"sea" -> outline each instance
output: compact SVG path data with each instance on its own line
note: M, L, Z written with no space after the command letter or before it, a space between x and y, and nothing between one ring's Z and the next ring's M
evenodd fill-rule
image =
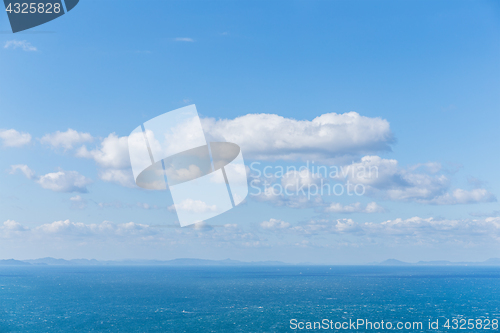
M394 331L417 332L497 332L500 318L500 267L364 266L178 266L33 266L0 266L0 332L328 332L377 332Z

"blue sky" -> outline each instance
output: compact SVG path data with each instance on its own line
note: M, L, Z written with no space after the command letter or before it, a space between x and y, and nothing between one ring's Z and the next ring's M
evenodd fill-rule
M499 160L500 6L495 1L329 1L207 1L82 1L69 14L25 32L12 34L6 15L0 15L0 191L1 257L22 259L46 256L109 259L136 258L169 259L180 257L330 263L362 263L393 258L410 261L440 259L459 260L483 260L500 254ZM248 167L253 162L275 166L300 166L312 159L319 165L376 164L382 173L377 181L355 179L368 187L367 195L316 198L248 197L246 203L196 228L177 228L170 194L144 190L131 186L125 137L138 125L160 114L195 103L208 132L224 131L222 139L239 143ZM334 125L315 126L312 119L329 114L337 129L320 140L320 132ZM284 136L290 148L282 150L277 146L281 133L292 133ZM297 181L310 181L311 174L295 174ZM352 111L350 123L339 116ZM312 147L301 145L309 139L315 142ZM367 213L370 202L379 207ZM353 137L362 141L353 147Z

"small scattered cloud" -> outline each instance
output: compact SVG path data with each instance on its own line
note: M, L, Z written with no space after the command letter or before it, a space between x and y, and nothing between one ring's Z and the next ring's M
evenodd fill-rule
M32 52L37 51L37 48L35 47L30 43L25 40L20 41L16 40L10 40L12 41L8 41L4 44L4 48L7 49L22 49L23 51Z
M477 178L472 176L468 176L467 179L467 183L471 186L476 189L479 188L485 187L487 184L488 183Z
M260 225L262 228L267 229L271 229L275 230L278 229L285 229L290 227L290 223L282 221L277 219L271 218L270 220L262 222Z
M87 201L79 195L75 195L77 196L70 197L71 207L71 209L85 209L87 206Z
M327 207L325 208L325 212L336 213L378 213L385 212L384 208L380 206L375 202L368 203L364 208L360 202L357 202L352 204L347 205L343 205L340 203L332 203Z
M75 171L68 171L60 170L56 172L46 174L41 176L37 176L34 171L30 169L27 165L13 165L11 167L10 174L14 174L19 170L29 179L33 180L43 188L58 192L77 192L84 193L88 192L87 185L91 184L92 180L82 175Z
M32 179L36 176L35 175L34 171L30 169L27 165L25 165L19 164L21 165L12 165L9 173L11 174L15 174L18 170L24 174L26 178L31 179Z
M138 202L136 205L139 209L140 208L147 210L156 209L158 209L161 208L156 205L151 205L147 203Z
M58 192L77 192L84 193L88 192L87 187L85 187L93 182L84 176L75 171L68 171L60 170L60 171L52 173L47 174L39 177L36 181L41 187L47 189Z
M76 222L72 222L69 220L63 220L41 225L35 228L30 229L32 233L43 235L71 236L76 237L107 236L119 236L124 237L137 235L141 236L154 234L157 232L147 225L130 222L121 224L117 224L107 221L105 221L99 224L87 224Z
M206 203L202 201L198 200L187 199L177 204L172 205L168 208L170 211L177 210L200 214L198 213L204 213L214 211L218 210L217 209L216 205L209 205Z
M19 243L25 242L39 249L45 249L56 241L58 250L64 247L74 248L76 241L91 250L98 244L100 249L104 246L110 246L116 250L116 245L121 244L130 248L131 244L144 244L149 248L156 245L161 247L182 244L189 244L193 241L202 246L218 247L228 245L233 249L235 245L245 247L258 247L262 245L258 236L241 229L235 224L227 224L216 227L210 226L204 223L198 223L187 228L163 228L159 226L151 226L135 222L115 223L110 221L88 224L66 220L57 221L40 225L36 227L26 227L14 220L7 220L0 227L0 239L11 239Z
M22 146L30 143L32 138L30 134L29 133L19 132L18 131L14 129L10 129L6 130L0 129L0 138L4 147L20 147Z
M67 150L71 149L77 144L88 142L92 142L94 138L88 133L78 132L72 129L68 129L67 131L63 132L58 131L54 133L44 135L40 140L41 143L50 145L55 148L61 147Z
M13 220L8 220L4 222L2 226L0 226L0 234L4 234L2 235L5 239L5 237L9 237L29 230L29 228L24 226L21 224Z
M173 39L175 40L173 41L180 42L194 42L194 39L186 37L178 37Z
M449 193L447 193L441 196L439 196L428 201L429 204L444 205L468 204L479 203L496 202L497 198L491 193L485 189L474 189L469 191L461 189L457 189Z
M130 169L104 169L99 172L99 178L104 181L108 182L112 182L120 185L126 187L135 187L135 184L132 172Z
M313 235L336 234L351 235L368 242L374 242L375 239L380 239L385 242L399 242L421 244L434 244L441 241L460 242L468 244L477 243L482 243L488 239L497 242L500 240L500 217L489 217L482 219L460 219L454 220L430 218L413 217L406 219L399 218L392 220L388 220L381 223L365 222L367 223L357 223L351 219L326 220L312 220L289 228L291 232L304 235Z
M97 206L100 208L114 208L119 209L124 207L124 206L121 202L117 201L113 202L103 202L97 203Z

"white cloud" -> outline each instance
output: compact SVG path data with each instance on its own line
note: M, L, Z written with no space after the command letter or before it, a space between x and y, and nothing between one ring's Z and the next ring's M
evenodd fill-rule
M303 187L307 188L313 184L319 185L321 180L321 174L313 174L310 170L304 169L303 170L297 171L295 170L287 172L281 179L281 184L283 188L292 191L297 190Z
M69 201L70 200L72 204L71 207L73 209L85 209L87 205L87 201L79 195L75 195L77 196L70 197Z
M156 205L151 205L147 203L143 203L139 202L137 203L137 207L147 210L154 209L158 209L160 208Z
M19 132L13 129L5 130L0 129L0 138L2 141L2 145L5 147L19 147L27 144L31 142L31 135L28 133L23 133Z
M450 179L445 175L437 173L441 167L436 164L417 165L417 167L410 167L406 169L399 167L398 161L391 159L384 159L378 156L364 156L360 162L352 164L346 167L344 173L340 172L338 178L350 181L353 184L360 184L365 187L367 195L377 196L397 201L414 201L429 204L465 204L481 202L491 202L496 201L496 197L485 189L475 189L471 191L467 191L462 189L456 189L449 193L450 189ZM423 172L418 172L418 169L425 165Z
M294 195L285 195L283 187L279 184L276 184L280 186L269 186L262 189L258 189L262 192L250 192L251 197L261 202L266 202L271 204L275 206L283 206L291 208L303 209L308 208L313 208L321 206L325 206L321 195L308 195L307 188L303 190L305 194L302 194L302 192L295 194L292 188L288 190ZM252 186L256 186L253 183Z
M56 148L61 147L66 150L71 149L75 146L74 145L93 141L93 137L88 133L76 132L78 131L69 128L66 132L62 132L58 131L54 133L44 135L40 140L42 144L48 144Z
M290 227L290 223L284 222L284 221L272 218L268 221L265 221L260 224L261 227L265 229L285 229L289 227Z
M182 42L193 42L195 41L191 38L185 37L178 37L173 39L175 40L173 41Z
M408 171L409 170L413 171L419 169L423 169L433 174L437 173L442 170L442 166L440 163L434 162L429 162L425 163L421 163L408 167Z
M351 219L340 219L333 221L322 219L324 220L312 220L294 227L290 228L291 231L300 234L305 235L328 234L358 233L362 230L359 225Z
M170 167L165 170L166 175L169 180L169 182L182 182L197 178L203 175L200 169L197 165L192 164L187 168L181 168L177 169L173 167Z
M105 221L99 224L87 224L76 222L72 222L68 219L63 221L57 221L52 223L44 224L30 230L35 234L40 235L54 235L63 237L68 236L78 237L93 236L119 236L123 237L137 235L141 236L155 234L157 233L147 225L139 224L132 222L117 224L107 221Z
M25 40L20 41L16 40L10 40L12 41L8 41L4 44L4 48L7 49L15 49L19 48L23 50L24 51L30 52L37 51L37 48L35 47Z
M325 212L340 213L348 213L361 212L362 210L361 203L357 202L349 205L343 205L340 203L331 203L330 206L329 206L325 208Z
M128 149L128 136L118 137L115 133L111 133L101 141L98 147L89 151L86 146L82 146L76 153L77 157L93 159L102 169L99 173L99 178L104 181L116 183L126 187L134 187L135 183L130 165L130 161Z
M125 187L135 187L135 183L133 177L131 169L123 169L125 170L117 169L105 169L99 172L99 178L104 181L116 183Z
M104 138L100 144L100 146L95 149L89 151L84 145L77 151L76 156L78 157L94 159L98 165L104 168L122 169L130 167L130 162L128 148L128 137L119 137L114 133L110 133L108 137Z
M447 193L441 196L439 196L428 201L429 203L434 204L443 205L462 204L466 204L484 202L492 202L496 201L496 197L491 193L485 189L474 189L470 191L465 190L461 189L456 189L451 193Z
M58 192L77 192L84 193L88 192L87 187L92 181L84 176L75 171L68 171L60 170L56 172L38 176L26 165L12 165L10 173L13 174L19 169L28 179L32 179L43 188Z
M68 171L60 170L60 171L52 173L47 174L39 177L36 181L43 188L58 192L77 192L84 193L88 192L87 187L92 181L84 176L75 171Z
M457 220L453 220L429 218L413 217L414 218L388 220L381 223L357 223L350 219L341 219L333 221L327 220L312 220L289 229L297 234L313 235L338 234L351 235L357 237L361 237L364 241L371 242L375 239L380 239L384 241L391 242L397 241L417 244L447 242L470 244L474 243L479 244L487 240L496 242L500 241L500 217L490 217L483 219L477 219L471 220L467 219Z
M196 213L204 213L212 211L216 211L217 209L216 205L209 205L205 202L198 200L186 199L179 203L180 204L175 204L169 207L170 212L171 211L176 210L189 212Z
M30 245L35 251L35 256L40 256L40 251L44 251L50 247L56 246L57 253L61 253L61 249L65 248L71 251L78 247L84 249L87 253L96 249L106 248L115 250L121 246L123 250L134 249L130 253L134 256L135 251L143 245L148 249L153 247L160 248L183 245L191 247L194 241L198 246L219 247L226 244L231 246L253 247L261 246L258 235L241 230L236 224L227 224L220 226L212 226L202 223L197 224L189 228L176 228L172 226L165 228L132 222L118 224L109 221L93 224L88 224L63 220L44 224L37 227L25 227L16 221L8 220L0 228L0 238L13 240L14 244L25 243Z
M21 231L20 232L28 230L28 228L23 226L19 223L15 221L11 220L8 220L4 222L2 227L0 227L0 230L6 232L17 232Z
M363 212L368 213L380 213L385 212L385 209L377 204L376 202L371 202L367 204L367 205L363 211Z
M212 118L202 119L202 124L210 141L224 141L238 143L244 152L245 157L263 160L297 160L324 160L342 156L355 156L365 153L379 151L389 151L394 139L388 122L384 119L364 117L355 112L343 113L345 114L328 113L315 118L311 121L287 118L274 114L249 114L233 119L216 120Z
M322 115L311 120L297 120L272 114L250 114L232 119L216 120L212 118L202 119L202 124L206 135L211 142L224 141L238 143L244 152L245 157L267 160L283 159L287 160L300 159L327 159L347 155L351 156L366 152L383 151L389 151L394 139L388 122L384 119L364 117L355 112L341 114L331 113ZM114 132L102 141L99 147L89 150L84 146L78 150L77 156L94 159L102 168L124 169L130 167L127 137L119 137ZM187 122L178 126L175 131L176 137L169 138L171 142L175 142L178 149L178 145L189 139L189 134L195 123ZM150 138L150 145L155 149L155 140Z
M117 201L118 202L103 202L96 204L101 208L116 208L118 209L123 207L124 206L121 202Z
M35 177L35 173L26 165L12 165L9 173L11 174L15 174L17 170L20 170L28 179L32 179Z
M327 207L325 208L325 212L338 213L360 213L358 212L367 213L378 213L386 211L375 202L368 203L364 208L359 201L352 204L347 205L343 205L339 203L332 203Z
M390 145L394 140L387 121L379 118L362 117L356 111L343 114L324 114L310 121L306 120L301 121L272 114L250 114L231 120L216 120L211 118L201 119L208 141L227 141L239 144L244 152L245 157L269 160L284 159L308 159L312 158L329 159L341 156L353 156L363 152L384 151L390 150ZM84 145L77 151L76 156L93 159L104 170L101 174L101 180L117 182L125 186L130 186L131 182L121 177L117 177L117 173L130 168L130 163L127 137L119 137L113 132L101 142L99 146L90 150ZM177 137L169 138L169 142L173 142L177 148L189 138L190 129L193 125L190 121L175 130ZM295 181L302 183L308 181L313 181L312 176L299 174ZM153 150L156 149L155 142L152 138L148 137ZM186 173L193 174L196 170L185 169ZM177 174L178 178L185 178L185 174Z

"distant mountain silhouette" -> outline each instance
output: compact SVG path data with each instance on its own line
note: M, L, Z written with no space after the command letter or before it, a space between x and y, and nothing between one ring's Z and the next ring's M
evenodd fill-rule
M136 265L149 266L275 266L292 265L296 266L307 265L315 265L311 263L291 264L278 261L257 261L247 262L236 260L227 259L223 260L214 260L190 258L182 258L170 260L133 260L135 259L102 261L94 259L76 259L68 260L49 257L44 258L24 260L7 259L0 260L0 266L28 266L33 265L37 266L41 265L48 266L128 266ZM390 259L377 263L371 263L368 265L395 266L500 266L500 258L492 258L482 262L462 262L440 261L420 261L416 263L411 263L402 261L395 259Z
M21 264L26 265L57 265L74 266L78 265L82 266L109 265L152 265L175 266L251 266L274 266L289 265L279 261L267 261L247 262L229 259L221 260L213 260L189 258L182 258L164 261L158 260L132 260L132 259L117 261L99 261L95 259L71 259L73 260L58 259L50 257L44 257L46 258L33 259L20 261L11 259L9 260L3 260L4 265L17 265Z
M11 259L6 259L4 260L0 260L0 265L12 265L21 266L30 265L29 263L22 261Z

